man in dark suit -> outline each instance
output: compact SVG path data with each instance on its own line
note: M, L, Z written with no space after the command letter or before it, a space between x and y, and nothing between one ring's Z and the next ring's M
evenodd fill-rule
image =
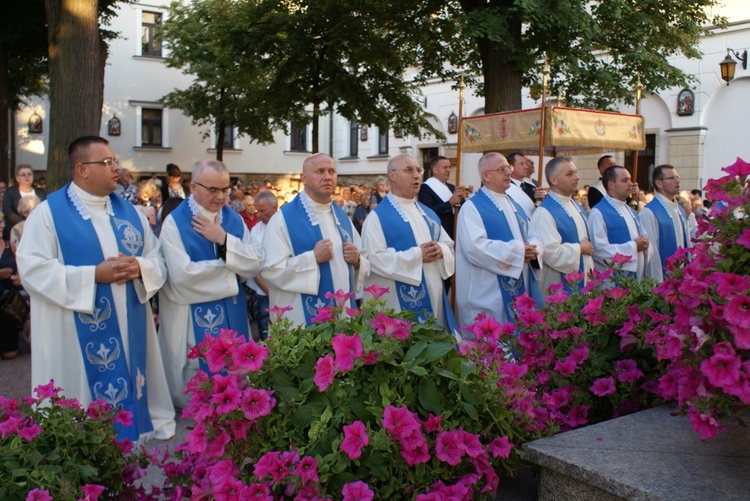
M452 239L454 235L454 207L459 205L464 201L466 194L462 186L457 189L454 185L447 182L451 172L451 163L449 159L443 156L437 156L430 161L431 177L422 184L418 196L418 201L430 208L439 216L443 227Z
M600 177L598 181L588 189L588 196L589 208L595 207L607 193L605 188L602 182L602 178ZM601 175L610 167L616 165L616 162L612 155L604 155L598 160L597 165L599 171Z

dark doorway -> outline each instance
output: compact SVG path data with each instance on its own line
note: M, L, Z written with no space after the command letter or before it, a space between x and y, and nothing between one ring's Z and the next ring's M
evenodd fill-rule
M646 148L638 153L637 179L636 180L640 189L644 191L652 191L651 180L651 174L655 166L655 134L646 134ZM633 160L633 151L627 151L625 155L625 166L632 175Z
M433 148L421 148L421 164L424 169L423 180L427 180L432 175L429 168L430 162L433 158L439 155L439 150L438 146Z

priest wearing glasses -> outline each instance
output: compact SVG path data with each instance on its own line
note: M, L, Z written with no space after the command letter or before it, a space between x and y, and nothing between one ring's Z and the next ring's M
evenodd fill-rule
M224 163L214 160L203 160L194 164L190 187L191 195L166 217L160 236L168 272L168 280L159 295L160 319L160 341L173 401L177 407L186 408L189 397L183 394L186 385L198 370L209 370L205 363L187 359L188 351L203 340L206 335L217 337L221 329L235 330L249 341L250 334L245 293L241 283L259 272L263 264L263 251L251 239L250 232L240 216L226 204L231 187L229 173Z
M114 408L121 408L132 413L132 421L118 425L119 438L134 440L149 438L168 439L175 434L174 409L170 398L149 300L165 282L166 272L158 241L151 231L147 220L129 203L113 193L117 185L119 165L107 140L93 135L73 140L68 149L68 161L72 182L52 194L29 216L24 230L29 237L21 240L17 253L18 269L25 288L31 297L32 388L53 381L65 397L77 399L84 407L94 400L102 400Z

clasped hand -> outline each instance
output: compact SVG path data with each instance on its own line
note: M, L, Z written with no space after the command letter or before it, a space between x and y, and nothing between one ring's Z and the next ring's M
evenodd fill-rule
M95 282L109 284L114 283L119 285L140 277L141 272L138 260L132 256L126 256L121 253L116 257L110 257L96 266L95 277Z

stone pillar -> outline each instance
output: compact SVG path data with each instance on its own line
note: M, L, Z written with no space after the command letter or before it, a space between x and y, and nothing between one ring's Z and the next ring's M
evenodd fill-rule
M666 130L667 135L668 163L676 168L681 178L681 189L688 191L695 188L702 189L706 181L702 179L704 160L704 145L707 127L690 127L688 128L675 128Z

